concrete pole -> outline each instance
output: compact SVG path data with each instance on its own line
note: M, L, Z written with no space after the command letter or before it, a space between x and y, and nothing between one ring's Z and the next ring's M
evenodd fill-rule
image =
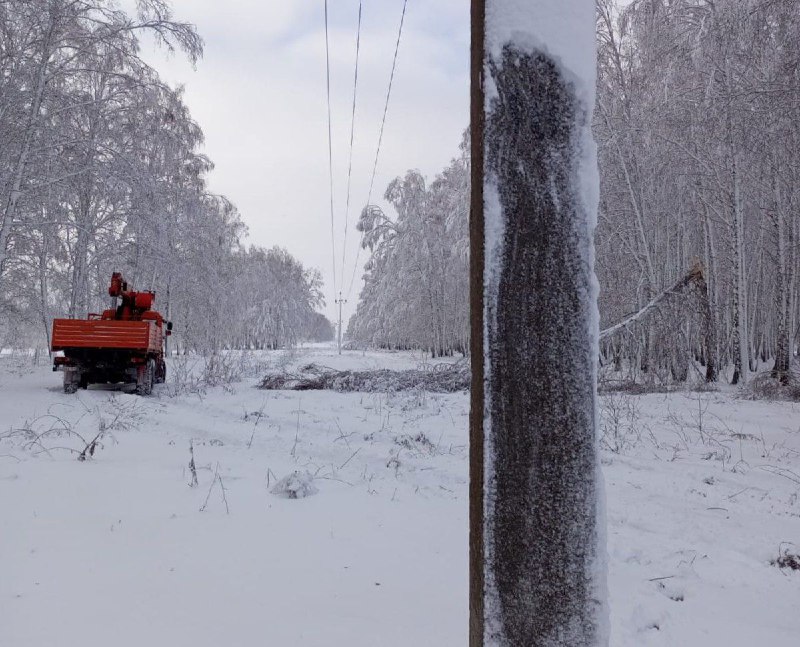
M341 355L342 351L342 305L348 301L342 298L342 294L340 290L339 298L335 300L335 303L338 304L338 354Z

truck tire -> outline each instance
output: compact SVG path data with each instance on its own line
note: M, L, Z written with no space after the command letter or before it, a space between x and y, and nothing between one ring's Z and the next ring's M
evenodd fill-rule
M166 365L163 358L158 360L157 365L155 376L155 384L163 384L166 380Z
M80 384L80 377L77 368L71 367L64 368L63 387L64 393L69 394L73 394L77 392Z
M139 375L137 380L136 391L138 395L146 396L151 394L155 377L155 363L152 359L147 361L147 363L144 369Z

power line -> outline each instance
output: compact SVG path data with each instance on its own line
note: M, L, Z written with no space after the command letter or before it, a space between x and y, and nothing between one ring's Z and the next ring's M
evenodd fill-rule
M358 76L358 68L360 45L360 37L362 13L362 2L359 0L357 32L356 39L356 53L355 60L354 83L351 122L350 144L346 198L344 233L342 252L341 273L342 283L344 279L347 237L349 220L349 210L351 190L351 182L352 164L354 140L354 130Z
M328 130L329 166L330 202L331 236L332 263L333 275L333 290L335 296L336 292L336 269L335 246L334 217L333 178L332 151L331 103L330 100L330 65L329 48L328 25L328 1L324 0L325 41L326 53L327 104Z
M404 1L394 55L386 97L376 153L370 184L367 203L369 204L371 198L382 140L393 80L395 72L397 59L404 21L404 17L406 12L407 0Z
M380 128L377 148L370 183L367 201L367 205L370 204L381 146L385 123L396 66L397 59L402 33L407 4L407 0L404 0L394 54L383 114ZM360 242L358 249L355 263L347 295L349 299L351 293L357 271L360 252L362 245ZM362 243L363 241L363 232L362 234Z

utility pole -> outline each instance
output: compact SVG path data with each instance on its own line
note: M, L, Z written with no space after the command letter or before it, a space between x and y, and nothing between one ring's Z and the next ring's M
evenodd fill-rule
M338 312L338 354L341 355L342 351L342 305L348 301L342 297L342 294L340 290L339 294L339 298L335 299L335 303L339 305Z
M471 139L471 343L472 381L470 421L470 647L601 647L608 644L605 568L605 525L595 419L598 328L592 234L597 202L596 156L590 130L595 88L595 0L472 0Z

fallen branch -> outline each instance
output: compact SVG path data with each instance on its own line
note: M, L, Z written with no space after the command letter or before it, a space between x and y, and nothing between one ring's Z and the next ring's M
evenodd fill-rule
M629 315L617 323L605 329L600 332L600 340L604 339L625 328L647 315L648 313L657 308L659 304L670 296L679 293L688 286L695 283L700 283L705 284L703 273L702 265L696 262L689 272L674 284L656 296L637 312Z
M270 373L262 379L259 388L270 390L333 390L339 392L394 392L420 389L431 392L450 393L469 390L471 378L469 363L464 361L453 364L440 364L433 370L407 370L397 371L386 369L367 371L336 370L314 364L303 367L297 373L283 372Z

